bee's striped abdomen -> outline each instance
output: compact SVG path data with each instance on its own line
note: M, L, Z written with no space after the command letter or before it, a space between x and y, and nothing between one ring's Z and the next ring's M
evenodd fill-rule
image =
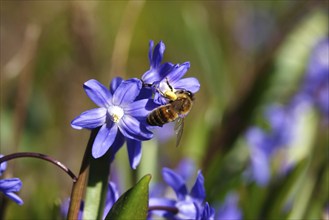
M175 120L178 116L179 115L175 112L173 110L171 106L172 105L164 105L154 110L149 114L147 119L147 123L153 126L162 126L162 125Z

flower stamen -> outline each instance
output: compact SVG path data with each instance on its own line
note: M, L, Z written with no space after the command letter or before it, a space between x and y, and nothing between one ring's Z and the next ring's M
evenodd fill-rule
M123 117L124 113L123 109L121 107L117 106L110 106L108 109L109 115L111 116L111 120L116 123L119 122L122 117Z

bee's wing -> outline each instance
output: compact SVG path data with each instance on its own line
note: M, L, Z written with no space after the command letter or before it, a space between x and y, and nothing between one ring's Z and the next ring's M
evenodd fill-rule
M175 132L177 136L176 143L176 147L178 147L183 133L184 125L184 118L178 117L178 119L176 121L175 128Z

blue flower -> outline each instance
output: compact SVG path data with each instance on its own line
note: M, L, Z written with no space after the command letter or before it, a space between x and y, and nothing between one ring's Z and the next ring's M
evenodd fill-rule
M161 64L163 57L164 52L165 50L165 46L163 42L161 41L158 43L154 49L153 54L152 51L154 45L153 41L150 41L149 44L149 55L148 53L150 64L150 68L148 71L143 74L142 79L144 83L149 84L153 84L153 83L161 80L173 66L173 64L169 63L165 63Z
M172 219L205 219L214 218L214 209L210 207L208 203L205 202L205 197L206 197L204 185L204 178L200 170L198 173L197 178L191 190L189 192L185 182L184 177L178 174L172 170L168 168L163 168L162 174L165 181L174 191L178 200L163 198L159 198L151 197L149 201L149 207L165 207L165 208L156 210L152 209L149 213L159 216ZM171 211L177 209L178 213Z
M307 72L305 78L303 87L301 92L304 98L308 98L324 115L329 120L329 38L326 38L319 41L315 46L311 54L309 61Z
M1 179L0 182L0 192L1 192L16 203L20 205L23 205L23 201L19 196L15 194L17 192L21 190L22 184L21 180L18 178L9 178L5 179ZM8 163L4 162L0 164L0 177L5 170L7 166L7 164ZM0 155L0 158L4 156L2 155Z
M200 84L198 80L196 78L192 77L186 78L182 78L188 70L190 67L190 62L186 62L182 64L177 64L173 66L171 70L167 72L167 74L162 77L160 81L154 83L154 87L156 88L156 91L154 99L155 102L160 104L164 104L168 103L168 100L163 96L170 96L170 94L174 93L178 90L184 90L189 91L194 94L195 93L200 90Z
M219 208L216 213L216 219L221 220L238 220L242 219L242 213L238 206L238 195L234 193L229 193L226 197L224 202Z
M92 147L92 154L94 158L98 158L104 155L109 149L113 148L113 154L123 145L125 139L127 141L127 145L131 167L135 169L140 160L141 154L141 141L152 139L153 134L147 129L146 116L155 108L153 101L149 99L136 99L140 93L142 88L142 84L140 80L135 78L124 81L120 78L115 78L111 83L110 90L96 80L92 79L84 83L84 89L89 97L99 108L92 109L84 112L71 122L72 127L76 129L80 129L84 128L89 129L100 128Z
M168 103L168 100L162 96L169 95L173 93L177 90L186 90L192 93L196 93L200 88L200 84L198 80L193 77L181 79L185 74L190 67L190 63L186 62L182 64L178 64L166 63L161 64L165 47L164 43L161 41L157 44L152 55L153 41L150 41L149 58L151 67L148 71L144 73L141 79L144 83L152 85L155 90L155 94L154 101L158 104L162 105Z
M251 166L249 171L252 177L258 185L263 186L269 182L271 174L271 168L270 170L271 161L277 151L289 145L289 144L293 139L295 128L296 119L294 113L294 109L289 107L271 106L266 113L267 118L269 122L271 128L270 132L266 132L261 129L257 127L253 127L248 130L246 134L246 138L249 146L251 159Z

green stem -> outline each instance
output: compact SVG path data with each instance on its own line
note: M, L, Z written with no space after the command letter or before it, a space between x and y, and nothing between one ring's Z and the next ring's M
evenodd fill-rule
M103 219L105 201L108 187L108 181L110 170L110 157L112 152L110 149L105 155L100 158L96 159L92 158L90 161L90 165L89 174L84 205L83 219Z
M70 204L67 218L70 220L77 219L78 219L78 216L82 199L83 196L85 192L87 179L89 172L90 167L91 151L94 141L99 129L93 129L91 133L88 143L81 166L78 178L76 182L74 183L72 188L71 195Z

